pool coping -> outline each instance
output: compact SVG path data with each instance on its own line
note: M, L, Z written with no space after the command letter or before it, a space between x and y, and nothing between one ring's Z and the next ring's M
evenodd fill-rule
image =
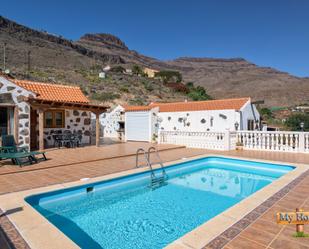
M220 155L213 153L206 154L165 162L165 166L167 166L206 157L220 157L259 162L289 165L295 166L296 168L243 200L206 222L169 244L166 248L201 248L205 247L210 248L218 248L222 247L229 242L229 238L232 239L238 235L241 230L246 228L249 224L241 220L245 219L251 223L283 196L309 173L309 165L283 162L233 156ZM75 243L39 213L29 204L23 198L36 194L93 183L110 179L148 171L148 168L144 167L120 172L92 178L86 181L77 181L55 185L17 192L5 194L0 196L0 209L9 212L5 216L10 221L26 243L33 249L72 248L79 248ZM10 210L19 210L14 213ZM154 168L160 167L155 165Z

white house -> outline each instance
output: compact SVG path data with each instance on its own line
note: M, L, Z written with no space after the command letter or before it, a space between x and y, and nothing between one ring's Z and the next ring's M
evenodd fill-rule
M164 103L152 103L147 106L124 106L122 107L125 112L125 119L123 124L125 140L140 141L153 141L158 135L158 131L183 131L198 132L215 131L256 130L260 129L260 116L254 104L253 105L250 98L238 98L236 99L227 99L203 101ZM111 114L106 117L105 123L117 124L114 128L109 126L108 130L106 130L105 136L109 136L109 134L116 134L119 122L115 118L115 114Z

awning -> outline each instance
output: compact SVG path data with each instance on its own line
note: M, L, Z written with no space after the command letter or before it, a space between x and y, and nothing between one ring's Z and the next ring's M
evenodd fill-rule
M90 111L94 113L101 113L105 112L110 108L109 106L92 104L88 103L84 103L64 102L45 100L42 100L34 98L27 98L26 100L31 106L31 107L39 109L40 108L44 109L61 108L66 109L79 110Z

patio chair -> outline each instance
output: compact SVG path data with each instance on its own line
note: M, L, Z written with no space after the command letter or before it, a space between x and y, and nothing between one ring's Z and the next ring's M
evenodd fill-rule
M34 162L35 161L39 160L35 157L37 156L40 155L43 157L39 158L39 159L43 160L47 160L46 156L44 151L27 151L29 150L25 147L18 147L15 142L14 136L12 135L3 135L2 138L2 149L6 149L4 150L8 153L21 153L30 154L33 158Z
M72 147L79 147L81 146L82 134L79 132L74 132L71 138L71 141Z
M64 146L64 145L63 141L64 142L62 138L62 134L55 134L54 136L53 134L54 143L54 147L58 147L59 148Z
M10 152L8 148L11 148L9 147L0 147L0 156L1 160L10 159L11 159L12 163L15 164L19 165L21 168L23 164L32 164L33 162L37 162L37 160L31 153L27 152Z

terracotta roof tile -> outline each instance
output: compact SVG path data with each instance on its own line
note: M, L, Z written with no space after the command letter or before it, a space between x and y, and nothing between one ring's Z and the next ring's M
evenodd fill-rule
M155 107L159 107L159 112L179 112L190 111L213 110L239 110L251 99L248 97L244 98L226 99L215 100L199 101L182 102L160 103L155 102L147 106L135 106L123 105L126 112L133 111L148 111Z
M225 110L227 109L238 110L245 106L243 105L251 99L247 97L246 98L224 99L217 100L199 101L182 102L166 103L152 103L148 106L153 107L159 107L159 112L175 112L190 111L211 110Z
M74 86L62 85L46 83L41 82L37 82L22 80L18 80L12 79L14 80L9 80L11 81L23 88L27 90L36 93L38 96L35 98L42 100L54 101L61 102L84 103L89 103L89 102L88 98L84 95L80 88L81 87Z
M123 106L125 110L125 112L141 111L148 111L152 109L154 107L146 106L125 106L127 105Z

